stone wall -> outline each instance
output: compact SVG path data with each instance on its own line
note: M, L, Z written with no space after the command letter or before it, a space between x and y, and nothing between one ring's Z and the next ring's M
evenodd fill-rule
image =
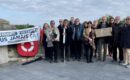
M3 46L1 47L0 48L0 52L1 50L0 55L0 64L5 63L7 63L9 61L8 50L8 46ZM9 22L3 19L0 19L0 31L7 30L8 30L9 24Z

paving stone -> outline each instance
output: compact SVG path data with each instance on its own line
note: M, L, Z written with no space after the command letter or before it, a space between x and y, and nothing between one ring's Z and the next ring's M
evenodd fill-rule
M48 62L44 61L40 61L23 66L21 64L17 63L11 63L0 65L0 80L130 80L130 69L122 66L117 63L118 64L112 63L111 64L110 60L107 60L106 62L95 61L94 63L87 64L87 63L82 61L80 62L76 61L72 61L64 63L61 62L57 63L52 63L52 64Z

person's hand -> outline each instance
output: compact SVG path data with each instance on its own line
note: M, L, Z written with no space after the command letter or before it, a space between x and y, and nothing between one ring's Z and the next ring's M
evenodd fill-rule
M61 34L64 36L65 34L66 33Z
M89 41L92 42L92 40L93 39L89 38Z

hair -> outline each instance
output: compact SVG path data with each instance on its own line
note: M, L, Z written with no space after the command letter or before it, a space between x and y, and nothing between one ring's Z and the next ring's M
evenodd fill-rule
M69 24L69 20L68 19L64 19L63 24L64 27L64 22L68 22L68 26Z
M97 28L98 24L99 24L98 20L94 20L93 22L93 26L91 27L96 28Z
M130 20L130 16L127 16L125 20L125 24L128 25L130 24L126 22L128 21L126 20Z
M127 15L126 20L129 19L130 19L130 16L128 16Z
M79 17L78 19L77 17L75 20L75 23L77 19L78 20L80 21Z
M113 20L115 19L112 17L111 16L108 22L109 23L111 23L112 18ZM114 21L112 22L114 23Z
M87 24L92 24L92 22L90 21L88 21Z
M87 24L87 21L84 21L83 24L84 29L85 28L85 24Z
M88 24L91 24L92 25L92 22L90 21L87 22L86 20L84 23L84 27L85 29L85 24L87 24L87 26L85 30L86 35L89 35L90 31L89 27L88 29ZM90 27L92 28L92 26Z
M93 22L89 21L86 23L89 24L91 24L91 29L92 27L92 23ZM87 26L88 29L88 25Z
M43 26L44 29L46 24L47 24L49 28L49 24L48 23L44 23Z
M54 22L55 24L55 21L53 20L51 20L50 23Z
M64 23L65 21L69 22L68 19L64 19Z
M108 20L115 19L113 17L109 17L111 18Z

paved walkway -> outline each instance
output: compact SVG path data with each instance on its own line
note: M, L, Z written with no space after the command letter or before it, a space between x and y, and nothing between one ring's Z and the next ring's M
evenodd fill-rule
M51 64L45 61L40 61L24 66L23 66L18 63L10 63L2 65L0 65L0 80L130 80L130 69L128 68L124 68L124 67L119 65L118 63L114 64L109 61L111 60L109 60L105 62L96 62L89 64L86 63L82 61L81 62L75 61L68 62L64 63L53 63Z

